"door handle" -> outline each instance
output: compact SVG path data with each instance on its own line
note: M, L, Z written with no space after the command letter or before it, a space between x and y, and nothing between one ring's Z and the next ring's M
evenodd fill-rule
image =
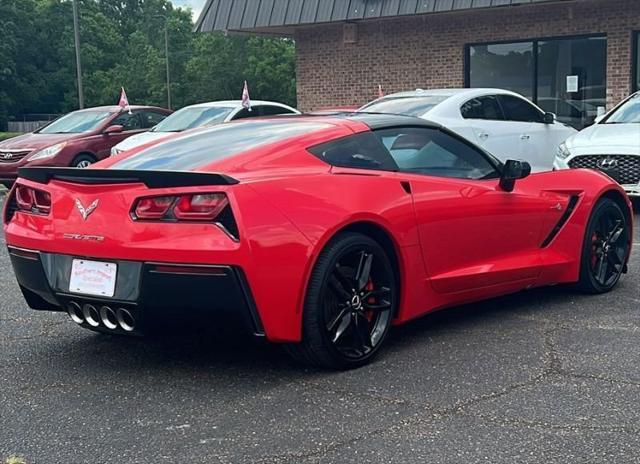
M485 140L489 138L489 134L487 133L482 133L478 134L478 135L481 140Z
M520 136L520 139L524 141L530 140L531 136L527 134L524 134Z

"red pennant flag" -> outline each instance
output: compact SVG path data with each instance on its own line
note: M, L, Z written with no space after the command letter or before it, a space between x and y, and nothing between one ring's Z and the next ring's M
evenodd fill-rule
M118 106L119 106L124 110L128 110L129 113L131 113L130 106L124 87L122 87L119 101Z
M247 81L244 81L244 86L242 94L242 106L250 111L252 111L251 105L251 101Z

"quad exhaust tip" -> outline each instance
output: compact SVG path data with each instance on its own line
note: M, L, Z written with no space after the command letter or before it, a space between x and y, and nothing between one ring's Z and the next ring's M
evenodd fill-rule
M128 310L124 308L120 308L114 309L108 306L104 305L98 309L93 305L88 303L81 306L78 302L70 302L67 306L67 313L74 323L81 325L88 325L93 328L103 327L110 330L121 330L125 332L132 332L135 330L136 322L132 313Z
M100 327L100 315L97 309L93 305L89 304L85 304L82 308L82 312L86 323L92 327Z
M116 312L118 325L119 325L121 329L127 332L132 332L135 328L135 321L131 313L127 310L123 308L118 308Z
M118 328L118 321L116 313L113 309L107 306L102 306L99 311L100 315L100 319L102 323L107 329L114 330Z
M67 312L70 318L77 324L83 324L84 322L83 312L79 304L74 302L70 302L67 308Z

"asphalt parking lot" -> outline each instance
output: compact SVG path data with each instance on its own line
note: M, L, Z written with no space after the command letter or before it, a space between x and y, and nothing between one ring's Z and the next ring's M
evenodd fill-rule
M292 364L276 346L201 330L158 333L150 339L131 339L94 334L76 327L66 315L28 311L15 282L4 245L0 240L0 462L14 454L30 463L236 463L255 462L298 463L426 462L435 463L638 463L640 453L640 235L636 229L630 272L612 295L584 297L566 288L537 290L438 313L393 331L387 347L372 365L356 371L338 373L303 369Z

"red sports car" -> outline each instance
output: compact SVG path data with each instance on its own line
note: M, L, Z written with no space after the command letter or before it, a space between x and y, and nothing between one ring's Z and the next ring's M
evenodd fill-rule
M67 311L73 320L87 329L125 334L139 333L147 322L174 308L184 313L203 312L210 323L224 324L239 316L255 334L280 343L297 359L324 367L349 368L365 364L379 351L391 325L404 323L434 310L540 286L575 282L585 292L600 293L613 289L626 269L631 247L632 218L629 200L619 185L603 174L588 169L531 174L527 162L517 161L501 163L477 147L438 125L405 116L365 114L283 117L232 123L191 133L129 155L107 160L90 169L24 168L6 203L4 222L10 257L28 305L37 310Z

